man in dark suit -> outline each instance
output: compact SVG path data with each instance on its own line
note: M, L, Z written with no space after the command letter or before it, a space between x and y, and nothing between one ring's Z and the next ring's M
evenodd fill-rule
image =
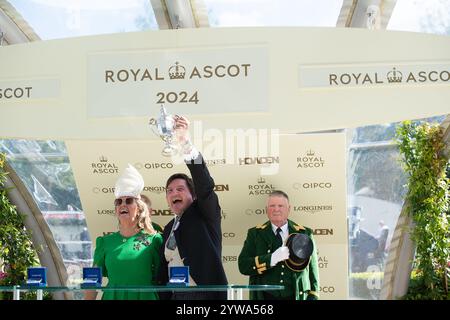
M176 217L165 226L163 234L163 244L160 254L161 262L158 278L160 284L165 285L169 280L168 272L170 266L189 266L189 285L226 285L227 281L222 262L221 210L217 196L214 190L214 182L203 160L202 156L191 143L188 134L188 121L183 117L175 116L175 126L185 161L192 177L179 173L172 175L166 182L166 199L171 210ZM180 300L199 299L226 299L226 291L214 292L180 292L174 291L170 298L161 293L160 298L168 298Z
M250 298L256 300L316 300L319 296L319 273L317 251L313 238L312 229L299 225L288 219L290 208L288 196L284 191L276 190L269 195L266 210L269 220L263 224L249 229L244 245L238 259L238 265L241 273L249 276L249 285L283 285L285 290L267 291L250 291ZM290 249L285 245L289 235L303 234L310 238L312 246L312 254L308 259L300 263L293 263L290 259Z

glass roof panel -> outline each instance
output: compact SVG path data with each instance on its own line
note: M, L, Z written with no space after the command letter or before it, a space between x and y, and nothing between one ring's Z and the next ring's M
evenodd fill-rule
M450 35L450 0L397 0L397 1L390 20L387 27L388 30L394 30L420 32L438 34L443 34Z
M313 0L243 0L204 0L208 9L208 14L211 27L269 26L324 26L335 27L343 2L342 0L323 0L319 1Z
M118 0L69 0L65 1L55 0L8 0L43 40L99 34L138 31L153 29L159 29L149 0L130 0L126 1Z

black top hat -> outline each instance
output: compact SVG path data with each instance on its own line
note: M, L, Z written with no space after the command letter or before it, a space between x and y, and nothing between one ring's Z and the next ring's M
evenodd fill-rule
M288 236L286 243L290 253L289 257L285 262L286 266L295 272L299 272L304 270L308 266L313 249L313 243L311 239L308 235L301 233L293 233Z

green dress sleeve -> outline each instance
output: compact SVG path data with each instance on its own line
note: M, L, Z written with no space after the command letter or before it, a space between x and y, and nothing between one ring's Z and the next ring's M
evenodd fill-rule
M101 236L96 238L96 246L94 254L94 258L93 265L101 268L103 277L108 277L108 275L105 262L105 253L104 238Z
M158 234L155 234L153 239L152 254L151 253L152 261L152 266L151 264L152 270L152 283L153 285L157 285L157 281L156 277L159 271L160 265L160 257L159 252L162 245L163 241L161 234L157 233Z

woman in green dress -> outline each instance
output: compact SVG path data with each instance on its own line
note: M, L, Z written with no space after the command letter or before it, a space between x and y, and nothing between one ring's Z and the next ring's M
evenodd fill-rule
M119 231L114 233L103 236L97 237L94 258L94 266L101 267L103 276L108 278L108 287L134 287L151 286L156 284L155 279L160 264L159 257L159 249L162 244L162 236L156 232L152 226L149 210L146 205L140 198L140 194L144 186L143 178L133 166L129 165L115 184L115 214L119 222ZM137 290L103 290L102 300L154 300L159 298L157 292L144 292ZM85 299L96 299L96 291L87 291Z

